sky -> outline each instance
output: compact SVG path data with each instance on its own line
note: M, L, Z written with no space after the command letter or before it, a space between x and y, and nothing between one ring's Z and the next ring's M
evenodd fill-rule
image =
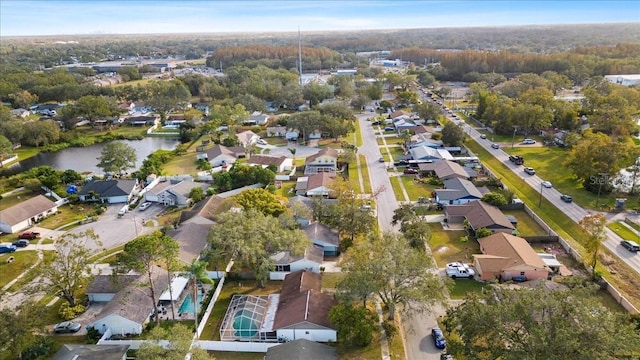
M640 0L605 1L601 0L584 1L580 0L496 1L415 0L411 1L344 0L232 1L204 0L200 1L180 0L167 1L85 0L66 1L52 0L27 1L21 0L0 0L0 36L67 35L90 34L116 34L270 32L296 32L299 26L301 31L332 31L386 29L503 26L560 24L640 22Z

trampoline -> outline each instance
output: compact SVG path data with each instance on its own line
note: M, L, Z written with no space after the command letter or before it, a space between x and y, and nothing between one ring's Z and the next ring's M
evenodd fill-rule
M236 331L235 332L235 336L240 337L251 337L255 336L258 332L258 327L254 319L257 315L251 311L247 310L240 310L235 314L234 318L233 327Z

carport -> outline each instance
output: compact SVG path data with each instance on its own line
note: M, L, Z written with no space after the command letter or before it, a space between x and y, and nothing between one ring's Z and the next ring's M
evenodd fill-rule
M159 301L176 301L179 299L187 284L189 279L185 277L179 276L172 279L170 286L171 293L168 288L159 296Z

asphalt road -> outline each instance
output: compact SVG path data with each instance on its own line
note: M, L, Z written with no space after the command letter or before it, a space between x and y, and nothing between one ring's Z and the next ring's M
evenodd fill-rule
M384 149L378 146L376 138L376 133L367 118L370 114L365 113L357 116L360 124L363 144L358 150L359 154L365 155L370 176L373 190L382 189L376 198L378 221L382 231L397 232L399 227L394 227L391 223L395 209L398 208L398 203L392 188L387 167L388 163L380 163L378 159ZM409 360L439 360L441 351L435 347L430 332L432 327L437 325L437 317L446 314L443 306L437 306L432 309L420 312L409 310L401 314L406 357Z
M474 129L468 125L464 125L466 132L495 157L507 165L512 171L523 179L528 184L556 207L577 223L585 216L593 212L584 209L575 203L567 203L560 199L562 194L554 188L545 188L540 184L545 180L536 175L529 175L525 173L523 165L516 165L508 160L508 155L501 149L492 149L490 140L480 138L480 134ZM620 245L621 238L611 230L607 229L607 237L603 243L605 247L617 256L634 270L640 274L640 254L636 253L635 254L628 251ZM544 211L544 208L538 209L538 204L527 204L535 211Z

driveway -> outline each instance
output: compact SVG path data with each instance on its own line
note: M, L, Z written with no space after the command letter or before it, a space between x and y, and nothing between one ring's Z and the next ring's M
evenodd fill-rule
M296 149L295 158L302 158L310 156L316 154L321 150L319 148L306 146L293 143L289 143L289 144L278 147L273 146L269 147L270 151L269 155L274 156L284 156L290 158L294 158L294 155L288 150L291 148Z

